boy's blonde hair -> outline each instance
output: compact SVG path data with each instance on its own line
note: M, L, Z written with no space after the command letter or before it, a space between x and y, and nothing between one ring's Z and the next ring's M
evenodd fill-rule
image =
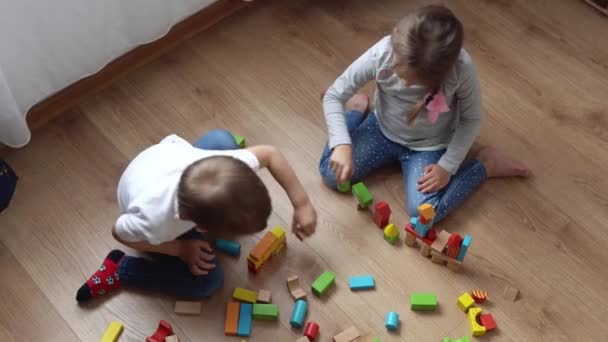
M413 108L407 115L408 124L411 125L423 108L432 101L434 96L439 92L442 83L457 60L463 43L463 28L461 23L448 8L438 5L430 5L419 8L405 17L395 26L391 38L395 67L395 71L400 77L413 72L423 85L429 88L432 94Z
M199 227L210 230L240 233L253 233L264 229L271 212L271 202L267 188L257 174L243 161L227 156L213 156L193 163L186 168L181 177L178 187L177 195L180 217L195 222Z

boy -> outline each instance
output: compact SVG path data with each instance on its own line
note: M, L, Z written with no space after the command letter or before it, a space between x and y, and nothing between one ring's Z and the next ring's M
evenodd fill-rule
M203 240L203 233L208 230L220 232L253 233L265 229L271 210L271 202L267 189L255 171L265 166L286 192L294 208L292 230L309 235L314 232L316 224L316 212L300 182L282 154L271 146L256 146L240 150L231 133L225 130L213 130L192 145L176 135L171 135L140 153L128 166L121 177L118 187L118 202L121 213L112 231L114 238L123 244L139 251L153 253L150 258L127 256L121 250L114 250L108 254L101 267L77 292L76 299L80 302L102 295L123 285L161 292L183 298L197 299L208 296L223 286L223 272L209 243Z

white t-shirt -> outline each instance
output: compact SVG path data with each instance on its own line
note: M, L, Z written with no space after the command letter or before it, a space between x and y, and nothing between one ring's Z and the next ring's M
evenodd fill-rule
M193 147L189 142L176 135L170 135L163 139L160 143L147 148L132 160L122 175L117 190L119 207L122 213L115 225L117 235L122 239L129 242L146 241L152 244L158 244L173 240L194 227L194 222L181 220L178 215L177 200L176 194L180 177L187 166L196 161L213 156L231 156L244 162L256 171L259 167L259 162L254 154L246 150L205 150Z

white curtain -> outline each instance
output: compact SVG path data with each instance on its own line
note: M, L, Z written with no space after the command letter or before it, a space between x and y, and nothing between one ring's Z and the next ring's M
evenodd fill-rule
M30 133L25 120L25 114L33 105L75 81L98 71L109 62L137 46L154 40L166 34L173 25L217 0L104 0L100 1L86 0L0 0L0 142L13 147L19 147L29 143Z

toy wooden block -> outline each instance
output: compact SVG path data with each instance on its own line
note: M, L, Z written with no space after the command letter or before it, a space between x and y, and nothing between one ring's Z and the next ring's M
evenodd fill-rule
M257 296L257 302L260 303L270 303L271 301L271 292L267 290L263 289L262 289L258 291Z
M309 338L305 336L299 338L295 341L298 342L310 342Z
M478 290L473 290L471 293L472 298L474 299L475 303L480 304L482 304L487 298L487 293L486 291Z
M443 342L470 342L470 340L468 336L464 336L464 337L457 339L451 339L447 337L446 336L443 340Z
M361 336L360 333L356 327L352 326L338 334L333 337L333 342L350 342L354 341Z
M318 296L322 296L334 283L335 279L335 275L332 272L326 271L320 275L313 283L311 287L313 293Z
M179 342L179 338L175 335L170 335L172 336L168 336L165 338L165 342Z
M255 303L257 304L253 304L253 319L260 320L278 320L279 310L278 305L274 304L259 304Z
M431 254L431 249L430 245L426 244L427 243L422 243L420 246L420 254L425 257L429 257Z
M516 301L519 294L519 290L516 288L509 285L507 285L503 293L503 298L510 301Z
M371 341L373 342L381 342L380 338L374 338L375 339Z
M420 216L424 217L424 219L429 221L433 219L435 215L435 211L434 207L430 204L428 203L424 203L417 208L420 215Z
M240 303L236 302L229 302L227 305L225 324L225 335L233 335L233 336L237 334L240 308Z
M300 328L302 327L307 310L308 305L306 301L302 300L297 300L294 305L291 316L290 321L290 325L295 328Z
M287 286L289 291L291 295L294 300L298 300L301 299L306 300L306 293L301 287L299 283L299 278L297 275L293 275L288 277L287 282Z
M481 325L485 327L486 331L491 331L495 329L496 329L496 323L492 315L493 314L488 313L486 314L480 314L479 319Z
M235 141L240 148L245 148L246 144L246 138L240 135L233 134Z
M219 238L214 241L215 248L228 254L234 256L238 256L240 255L240 251L241 245L237 242Z
M431 250L436 252L440 254L442 254L446 246L447 246L448 240L451 234L445 231L440 231L436 239L431 245Z
M361 276L351 276L349 279L349 286L352 291L361 290L373 289L375 286L375 281L372 275L363 275Z
M361 182L354 184L351 189L354 196L357 201L358 205L359 208L364 209L368 207L373 201L373 197L365 185Z
M392 244L394 244L398 241L399 237L399 231L395 225L391 223L387 225L384 229L384 239L388 242Z
M172 326L167 322L163 320L160 320L158 328L152 336L147 337L146 342L163 342L167 336L171 335L173 333Z
M305 326L303 335L308 338L309 341L314 341L318 335L319 327L317 323L310 321L308 322L307 322Z
M459 253L457 259L458 261L463 262L464 258L471 243L472 238L470 235L466 235L463 240L462 244L461 244Z
M459 297L457 301L457 305L462 311L466 313L473 305L474 304L474 300L469 293L464 293Z
M448 258L447 263L447 267L452 271L457 272L460 270L461 266L461 262L455 259Z
M486 328L478 323L477 320L477 316L482 312L482 308L471 308L468 312L468 318L470 325L471 331L473 336L481 336L485 334L486 332Z
M439 253L433 250L431 250L431 259L433 263L440 264L446 264L449 259L446 255L442 254Z
M124 329L122 324L116 321L111 321L105 331L100 340L100 342L116 342L120 336L123 330Z
M432 311L436 309L438 304L437 298L435 294L429 293L412 293L410 296L410 303L412 311Z
M242 288L235 288L232 297L237 300L244 302L251 303L255 303L257 299L257 293L254 291L249 290Z
M253 304L247 303L241 303L239 310L239 315L237 331L237 335L242 337L246 337L250 335L251 331L252 320L252 316Z
M411 233L406 229L405 232L405 243L406 245L411 247L415 246L416 242L416 237L415 235Z
M448 257L456 259L459 253L461 244L462 244L463 239L459 234L455 233L451 234L448 240L446 254Z
M174 311L176 314L189 315L199 315L201 311L201 302L176 301Z
M339 192L341 192L345 193L351 190L351 186L350 181L344 181L346 182L337 185L337 188Z
M385 319L385 326L387 330L391 331L395 331L398 329L399 323L399 314L395 312L388 312Z
M386 202L380 201L374 205L373 217L373 221L379 228L383 228L387 226L389 222L391 213L390 206Z
M265 234L263 238L259 241L249 254L247 260L248 269L252 272L255 273L259 272L265 263L274 255L280 253L285 246L286 243L285 232L282 228L277 226Z

